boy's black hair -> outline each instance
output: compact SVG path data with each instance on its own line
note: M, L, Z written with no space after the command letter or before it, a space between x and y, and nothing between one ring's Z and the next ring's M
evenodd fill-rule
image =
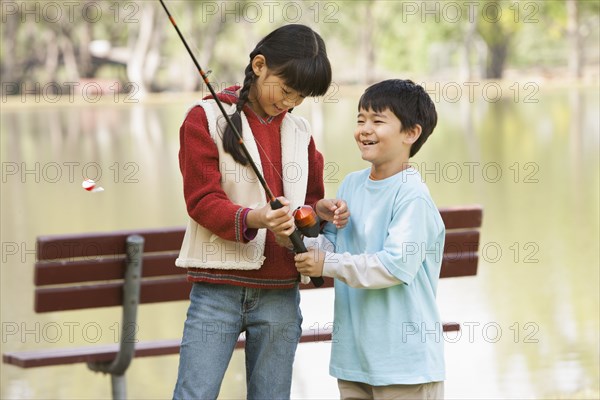
M366 89L359 101L358 106L358 110L372 110L376 112L381 112L388 109L394 113L399 119L402 126L402 130L411 129L417 124L421 126L422 130L420 137L412 145L410 151L410 157L414 156L432 133L437 123L437 114L434 103L422 86L416 84L410 80L390 79L375 84Z
M265 57L267 66L274 74L282 79L286 85L306 97L325 95L331 83L332 75L331 66L327 56L325 44L321 37L309 27L298 24L289 24L276 29L262 39L250 54L250 61L245 70L245 77L236 107L236 111L230 118L241 134L241 111L248 100L250 89L255 77L252 67L252 61L258 54ZM241 150L236 136L231 128L227 126L224 132L223 139L224 150L242 165L247 165L248 161Z

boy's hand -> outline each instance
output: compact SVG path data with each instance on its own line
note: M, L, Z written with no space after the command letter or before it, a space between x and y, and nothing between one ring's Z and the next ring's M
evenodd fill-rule
M331 222L339 229L345 227L348 222L350 214L346 202L341 199L320 199L316 205L316 214L322 219Z
M283 207L274 211L269 203L258 209L254 209L249 211L246 217L246 223L249 228L267 228L277 235L289 236L295 231L295 223L289 207L289 201L283 197L278 197L278 200L282 203Z
M296 267L298 271L303 275L313 277L318 277L322 276L323 267L324 265L325 253L321 251L316 248L310 248L307 253L302 253L296 254L294 258Z

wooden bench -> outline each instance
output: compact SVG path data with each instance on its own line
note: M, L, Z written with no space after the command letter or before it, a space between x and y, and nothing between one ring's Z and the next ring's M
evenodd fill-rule
M35 286L35 312L40 313L114 306L122 306L121 343L64 349L48 349L8 352L2 355L4 363L23 368L61 365L85 362L91 370L111 374L113 398L126 398L125 373L133 357L145 357L178 354L180 339L139 342L132 335L137 319L138 304L189 300L190 285L186 280L185 270L173 266L184 236L184 228L178 228L69 235L39 236L37 240L34 280ZM441 274L442 278L476 275L478 262L479 230L482 220L482 210L481 205L440 209L447 230ZM321 342L331 340L331 330L308 330L303 332L299 342ZM442 325L445 332L460 330L459 323L447 322ZM333 287L333 281L326 277L322 288ZM243 348L245 339L241 336L237 344L237 348ZM312 285L300 285L303 290L315 289Z

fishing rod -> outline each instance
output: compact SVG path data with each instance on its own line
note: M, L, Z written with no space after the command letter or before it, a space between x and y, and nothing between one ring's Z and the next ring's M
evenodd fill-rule
M244 142L243 137L231 120L229 115L226 111L211 84L206 73L201 67L176 23L163 0L159 0L169 19L195 65L202 79L207 87L229 126L235 134L241 149L249 163L259 180L269 199L272 210L282 208L283 204L275 197L251 156ZM307 250L302 240L301 232L296 228L290 236L290 239L293 245L295 253L306 253ZM311 277L311 281L315 287L319 287L323 285L324 281L322 277ZM313 223L317 223L315 218Z

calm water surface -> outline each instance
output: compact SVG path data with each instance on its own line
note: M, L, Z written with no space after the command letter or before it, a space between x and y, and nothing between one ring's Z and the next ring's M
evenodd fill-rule
M508 95L494 103L481 99L438 102L439 126L413 162L421 172L439 206L479 203L485 208L478 276L441 280L438 297L443 319L462 322L463 332L445 335L448 378L446 384L447 399L599 398L600 285L599 234L599 88L563 89L541 84L532 104ZM36 235L185 225L186 219L177 160L178 129L192 96L162 97L138 104L123 103L23 105L18 101L3 104L0 120L2 175L1 208L2 257L1 284L2 351L112 343L118 340L120 317L118 309L33 314L33 266ZM327 102L315 103L309 99L295 111L312 121L317 142L326 159L326 190L332 197L345 174L365 166L351 138L355 121L355 103L363 88L344 88ZM109 377L89 372L84 365L25 370L2 365L1 399L93 399L110 397ZM336 381L328 375L329 343L302 344L297 354L292 397L299 399L336 399ZM128 372L128 396L133 399L170 399L176 376L177 356L134 360ZM166 304L141 306L138 335L141 340L180 337L186 310L185 301ZM318 329L332 321L332 291L304 293L302 303L305 329ZM243 352L236 351L221 392L221 398L241 398L245 394ZM96 178L105 189L104 193L88 193L80 187L84 177Z

